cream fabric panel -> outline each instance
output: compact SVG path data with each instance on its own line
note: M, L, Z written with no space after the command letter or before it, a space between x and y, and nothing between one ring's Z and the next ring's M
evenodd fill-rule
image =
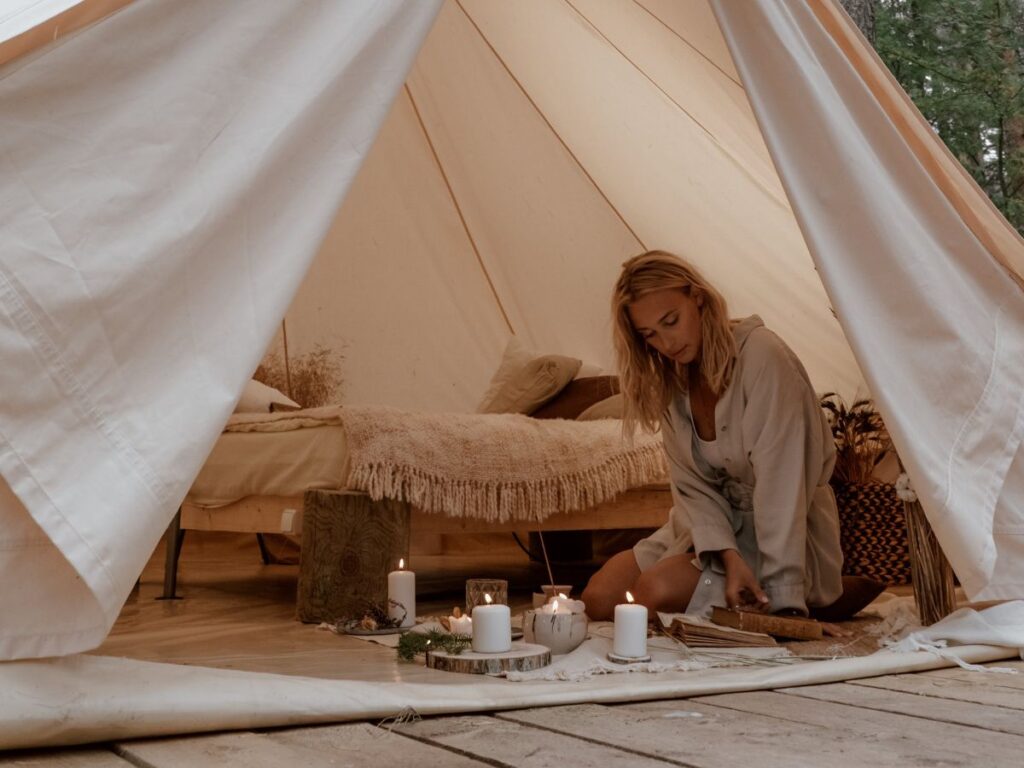
M630 62L649 79L649 86L660 90L695 123L705 130L709 140L721 146L720 153L733 161L736 173L749 175L751 182L763 188L767 202L774 201L788 210L788 203L744 91L735 76L731 80L698 50L679 40L675 31L666 29L659 18L639 10L636 3L622 3L615 0L571 0L572 6ZM711 24L728 62L732 64L709 7L700 1L672 5L676 18L683 9L687 16L686 30L692 32L694 19Z
M708 95L695 101L694 113L715 102L714 94L729 86L725 75L702 58L693 62L691 47L640 7L616 8L598 4L591 20L582 16L589 4L527 0L511 4L465 0L461 1L493 47L591 177L646 246L671 249L694 260L725 293L734 315L758 313L795 348L819 389L837 389L850 395L861 386L860 373L829 306L800 232L785 201L755 178L743 160L751 148L730 150L737 134L722 128L720 140L677 105L693 100L688 91L706 91ZM752 120L748 109L731 100L722 100L724 116L704 117L706 125L726 126ZM655 68L666 68L667 56L646 54L643 49L662 47L676 51L680 69L689 61L692 65L654 86Z
M210 448L311 261L437 10L430 2L346 2L237 0L229 5L192 0L139 0L116 14L0 71L0 390L0 472L15 497L0 496L0 658L55 655L86 649L100 643ZM15 584L42 585L29 603L30 590L12 589ZM33 532L25 510L46 538Z
M725 41L713 12L707 0L634 0L711 62L730 78L739 84L739 77Z
M318 343L342 355L343 401L433 411L472 411L498 365L509 331L453 202L407 92L404 88L287 315L290 351L294 356Z
M920 136L904 132L812 10L804 0L754 0L740 5L722 0L715 7L766 137L825 283L940 542L971 597L1011 597L1024 596L1024 491L1018 458L1024 422L1024 294L975 234L913 149Z
M546 352L558 352L607 366L611 364L609 301L611 287L621 262L642 248L522 90L457 3L446 4L410 76L409 85L468 226L514 330L527 345Z

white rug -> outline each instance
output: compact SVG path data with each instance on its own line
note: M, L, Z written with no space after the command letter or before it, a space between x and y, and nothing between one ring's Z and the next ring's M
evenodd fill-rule
M545 681L511 682L468 678L465 685L386 683L305 678L82 655L55 659L0 663L0 749L52 746L196 732L377 719L396 716L411 708L422 716L570 704L640 701L836 682L859 678L936 669L959 663L981 663L1016 657L1024 643L1024 602L1017 601L983 611L962 610L936 625L911 635L902 646L929 650L884 650L869 656L780 665L713 668L645 674L597 675L577 683ZM946 642L973 644L943 649Z

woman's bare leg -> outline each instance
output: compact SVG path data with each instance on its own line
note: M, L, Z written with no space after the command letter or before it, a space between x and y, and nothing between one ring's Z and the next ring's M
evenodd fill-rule
M692 563L692 553L667 557L659 561L646 571L641 572L632 551L626 550L611 557L598 572L593 575L582 595L588 617L596 621L613 619L614 606L625 601L625 592L629 590L637 602L647 607L650 611L683 612L689 604L701 573Z
M688 553L664 558L639 575L632 587L631 591L637 602L646 606L650 611L675 612L684 612L691 599L701 573L692 563L693 553Z
M624 602L626 590L631 590L641 573L632 550L626 550L611 557L590 579L581 597L586 606L586 613L591 620L604 621L613 619L614 605Z

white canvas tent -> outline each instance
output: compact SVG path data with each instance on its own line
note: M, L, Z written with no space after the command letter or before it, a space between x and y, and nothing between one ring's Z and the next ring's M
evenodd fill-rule
M644 248L663 247L686 254L722 286L736 315L758 312L799 351L818 387L852 393L864 379L875 396L945 550L972 598L1024 596L1024 467L1016 466L1024 423L1024 297L1014 275L1024 263L1022 243L945 151L836 6L828 0L526 0L510 3L464 0L436 3L137 0L104 19L58 39L5 63L0 71L0 515L0 658L66 655L100 643L285 312L297 344L316 342L326 326L344 347L349 400L438 410L470 408L512 331L536 347L608 364L607 294L619 262ZM76 2L8 0L0 12L1 40L16 36Z

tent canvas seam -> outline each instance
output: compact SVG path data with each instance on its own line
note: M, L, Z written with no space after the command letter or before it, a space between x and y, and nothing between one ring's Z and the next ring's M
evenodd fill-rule
M724 70L712 59L700 49L680 34L673 28L647 7L639 0L633 0L633 2L665 28L689 47L705 59L728 79L743 88L742 83Z
M41 364L79 413L81 420L89 424L112 443L116 451L138 474L140 479L158 502L166 501L170 494L156 474L134 449L131 444L105 416L97 404L91 402L85 389L74 375L57 346L38 322L19 292L6 270L0 269L0 294L8 304L8 315L26 337L32 341L32 348Z
M4 432L0 429L0 443L7 448L6 455L0 452L0 474L8 483L13 493L21 500L28 512L46 533L51 535L51 541L61 554L79 573L88 585L89 580L75 565L62 547L58 546L58 540L68 538L62 533L71 532L74 536L74 541L87 552L91 560L92 570L102 574L109 589L113 590L114 582L100 558L89 543L54 502L43 486L38 481L25 461ZM57 531L47 531L37 516L43 514L42 505L51 513L45 516L51 518L59 527ZM33 497L38 500L39 504L30 503Z
M680 111L705 133L708 139L738 170L767 194L770 199L784 210L789 212L790 206L783 190L782 198L759 179L719 140L717 136L661 86L635 61L620 48L598 27L577 8L571 0L562 0L613 49ZM741 90L746 97L745 89L740 86ZM775 165L771 165L773 172Z
M430 150L435 163L444 183L481 270L489 286L507 327L510 332L515 336L515 330L508 316L503 303L490 275L457 197L426 126L423 118L407 81L404 88L424 138Z
M454 0L471 24L530 104L580 170L616 216L631 234L643 250L648 251L648 247L597 182L551 123L523 85L463 5L461 0Z

